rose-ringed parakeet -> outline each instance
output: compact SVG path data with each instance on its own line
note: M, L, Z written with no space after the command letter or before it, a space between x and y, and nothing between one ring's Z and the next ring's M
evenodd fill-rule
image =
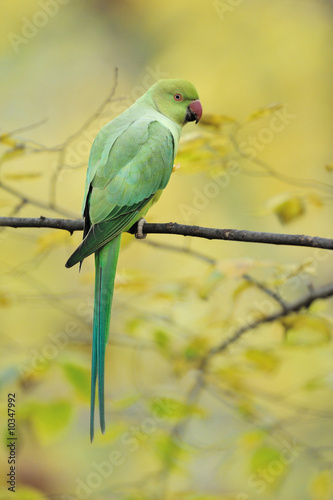
M90 254L95 253L95 289L92 350L90 433L91 442L94 435L94 416L96 385L98 390L100 428L104 434L105 428L104 388L105 349L108 337L115 276L122 232L126 231L135 223L145 215L152 204L157 201L168 182L171 174L182 128L189 121L198 122L202 114L202 109L197 90L191 83L182 79L165 79L157 82L127 110L103 127L95 139L90 152L83 205L83 214L85 221L83 241L67 261L66 268L82 262Z

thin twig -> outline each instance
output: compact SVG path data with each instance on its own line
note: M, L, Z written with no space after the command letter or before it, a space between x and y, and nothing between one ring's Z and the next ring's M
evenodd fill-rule
M244 274L243 277L246 280L250 283L254 285L259 289L268 295L272 298L280 305L283 310L286 310L287 306L286 304L278 293L272 290L261 283L251 276L247 274Z
M228 338L210 350L204 358L205 359L204 364L206 364L208 359L209 358L225 350L247 332L264 324L273 322L288 315L299 311L304 308L309 308L314 301L320 299L324 299L333 296L333 285L332 283L313 290L305 296L289 304L284 304L284 306L281 310L253 321L241 327Z
M65 165L65 161L67 149L68 146L79 137L80 137L85 130L98 118L105 108L113 99L118 85L118 68L115 68L114 73L114 81L111 89L108 95L102 102L97 109L84 123L79 129L67 138L63 144L58 146L60 150L57 165L55 170L52 176L50 186L50 201L51 205L55 205L56 203L57 186L58 178L62 170Z
M206 376L208 371L209 363L210 359L228 348L233 343L237 341L243 335L250 330L254 329L263 324L269 323L305 308L309 308L314 301L321 298L327 298L333 295L333 284L329 284L312 291L307 295L300 299L292 303L281 305L281 310L277 312L249 323L235 331L233 335L216 346L212 348L202 357L198 367L196 380L188 392L186 400L186 404L190 406L197 402L201 394L202 389L207 388ZM192 419L192 414L177 422L170 432L169 438L171 443L182 439ZM165 468L162 475L163 487L162 491L167 491L168 481L169 476L173 467L172 461ZM174 452L174 459L177 458L178 448ZM167 499L167 493L162 497Z
M144 243L155 248L158 248L163 250L176 252L185 254L193 257L203 261L212 265L215 265L217 261L213 258L200 252L191 249L186 247L180 247L163 243L161 243L147 239L144 242Z
M23 204L31 204L43 210L55 210L60 214L64 216L71 217L74 215L68 211L44 202L43 202L31 197L27 198L24 194L12 187L0 181L0 188L1 188L10 194L20 199ZM33 225L25 226L24 225L18 226L10 226L11 227L46 227L44 226ZM14 217L10 217L7 219L15 219ZM35 219L38 221L44 217ZM29 218L26 220L34 220ZM8 224L0 224L5 226ZM58 220L56 219L50 219L53 220ZM21 218L17 218L18 220Z

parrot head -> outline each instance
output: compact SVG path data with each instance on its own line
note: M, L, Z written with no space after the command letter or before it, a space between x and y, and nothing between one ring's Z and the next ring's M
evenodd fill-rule
M149 94L156 108L163 114L181 126L185 125L187 122L194 121L198 123L202 115L202 108L196 88L189 82L183 79L161 79L151 87L147 93Z

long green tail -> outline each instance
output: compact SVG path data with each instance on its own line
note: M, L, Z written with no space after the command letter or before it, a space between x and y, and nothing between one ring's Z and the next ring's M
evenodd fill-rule
M92 351L91 390L90 429L90 440L93 441L94 435L94 420L95 406L96 384L98 388L99 411L100 427L103 434L105 430L104 382L105 360L105 349L108 339L115 277L121 239L120 234L95 253L95 290L94 309L93 328Z

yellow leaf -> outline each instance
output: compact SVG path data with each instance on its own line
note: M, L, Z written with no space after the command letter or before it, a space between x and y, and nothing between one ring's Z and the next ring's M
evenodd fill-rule
M10 135L5 133L0 135L0 142L4 144L13 148L17 147L20 144Z
M116 286L130 292L142 292L152 288L152 279L147 273L141 272L136 269L125 268L118 272L116 276Z
M253 259L248 259L245 258L241 259L226 259L218 263L218 267L221 272L228 278L236 278L241 277L245 274L249 272L254 267L255 263Z
M207 143L208 139L208 135L200 133L196 132L198 133L189 133L182 136L180 142L178 150L178 152L182 152L182 153L190 150L197 149L201 147Z
M325 320L318 317L306 315L297 315L297 316L286 319L284 323L287 326L286 337L287 344L291 345L309 347L320 345L329 341L331 336L331 329L329 323Z
M220 271L214 267L210 269L208 273L204 279L199 289L199 297L203 299L207 299L212 291L216 288L216 287L224 278L224 274Z
M23 173L7 173L5 176L6 179L11 180L26 180L35 179L41 177L42 173L38 172L29 172L31 173L25 172L27 173L21 172Z
M24 145L20 145L4 153L0 159L1 164L2 163L22 155L25 153L25 147Z
M276 215L281 223L285 224L290 222L304 214L305 210L304 200L301 197L287 193L285 193L275 197L268 202L269 210Z
M256 349L250 349L245 352L245 357L250 361L260 370L268 373L272 372L276 370L279 364L279 358L272 352L267 351L263 351Z
M201 119L200 120L200 125L208 126L212 126L216 128L220 128L223 124L236 122L237 121L233 118L229 116L220 114L216 114L204 113Z
M258 446L263 440L266 436L266 434L263 430L259 429L256 430L247 432L243 435L241 437L240 441L241 445L245 447L248 451L254 448L257 448Z
M203 162L207 162L215 157L214 151L209 149L201 148L194 148L189 150L183 151L185 150L180 150L177 155L177 161L179 161L182 165L185 161L191 163L191 172L193 172L192 166L194 167L196 163Z
M9 298L4 292L0 291L0 307L9 307L11 302Z
M220 379L234 390L241 393L244 389L245 376L244 373L239 365L238 366L234 365L230 365L230 366L222 368L218 368L215 373Z
M332 472L329 470L323 470L318 472L316 476L312 479L310 486L310 492L312 500L329 500L332 498L333 488Z
M319 208L323 207L324 205L323 199L317 194L311 193L310 192L307 196L307 200L315 206Z
M271 103L264 107L255 111L252 113L244 120L245 122L252 121L260 119L277 111L283 108L283 104L279 103Z
M233 291L232 296L235 301L245 290L246 290L252 287L254 285L248 281L244 281L246 280L242 281L241 282Z
M323 299L318 299L314 301L309 308L309 311L312 313L321 313L327 310L328 308L327 300Z
M328 172L332 172L333 170L333 162L330 163L326 165L325 164L325 168Z
M209 142L209 147L213 149L222 156L227 154L229 149L230 149L230 145L228 141L225 136L219 134L219 135L214 134ZM218 172L221 173L221 170Z

